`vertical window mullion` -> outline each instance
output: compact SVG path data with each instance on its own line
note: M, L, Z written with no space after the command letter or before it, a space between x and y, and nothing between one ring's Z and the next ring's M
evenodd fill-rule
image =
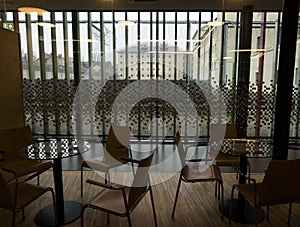
M141 47L140 42L137 42L138 52L138 82L140 82L141 78L141 64L145 65L144 60L142 63L141 61ZM141 106L139 101L138 106L138 135L140 138L141 134L141 110L140 112ZM138 16L137 33L137 39L140 40L141 40L141 29L140 12L138 12ZM138 85L138 93L140 96L140 88Z
M155 22L156 28L156 54L155 71L156 89L156 94L158 94L158 84L160 67L159 64L159 12L156 11L156 24ZM158 142L159 128L159 124L158 120L159 116L159 101L156 97L155 102L155 128L156 142Z
M128 69L129 63L129 51L128 53L129 49L128 44L129 44L128 31L128 26L125 26L125 48L126 46L125 50L126 54L125 52L126 60L126 86L128 86L129 82L129 67ZM128 121L129 117L127 113L126 114L126 118L125 116L126 121L126 125L128 125L129 122ZM125 21L128 21L128 16L126 11L125 14ZM127 98L129 98L128 96Z
M279 49L280 41L279 43L281 28L280 30L281 22L281 14L282 13L278 12L275 26L274 37L274 51L272 69L272 81L271 85L272 103L275 103L276 101L276 95L277 71L279 55ZM275 120L274 122L275 116L275 104L273 107L271 118L271 123L270 128L268 133L272 138L274 131L274 126Z
M55 118L55 131L57 135L60 135L61 134L60 125L61 127L60 116L60 112L59 108L60 100L58 100L58 70L57 63L58 65L57 59L57 55L56 36L56 29L55 27L51 27L51 34L52 54L52 63L53 77L54 87L53 85L54 93L54 98ZM51 24L55 25L56 22L55 17L55 12L51 12L50 16L51 18Z
M188 95L190 91L190 73L189 58L189 54L186 54L185 75L185 91ZM186 27L187 25L186 41L187 39L186 46L186 52L189 52L190 48L190 41L189 43L190 37L190 14L191 13L187 12ZM187 132L188 124L188 117L186 113L185 118L185 136L188 136L188 130ZM188 110L187 112L189 112Z
M31 15L29 14L25 14L26 20L26 30L27 50L28 60L29 80L29 88L31 100L30 106L31 122L33 133L36 133L37 128L36 121L36 111L33 106L37 104L36 96L35 81L34 59L33 56L33 51L32 34L31 19Z
M154 41L153 32L153 14L154 13L150 12L150 80L153 80L153 39ZM150 106L150 135L152 135L153 124L152 119L153 121L153 106L151 101Z
M177 32L178 32L177 24L178 16L178 12L175 12L174 30L175 35L174 33L175 40L174 45L175 45L174 50L175 48L174 61L174 83L177 84L177 40L178 36ZM177 116L176 111L174 111L173 120L173 135L175 135L177 130Z
M221 27L221 40L220 57L220 62L219 79L219 85L222 91L226 83L224 76L226 72L224 69L224 67L226 63L226 61L224 65L224 55L226 52L227 45L224 43L225 37L225 25L224 23ZM226 22L225 21L225 13L223 10L222 15L222 23Z
M113 95L115 97L117 97L117 82L118 82L116 66L117 66L116 57L117 56L116 49L116 27L115 18L115 14L113 11L112 18L112 29L113 29L112 33L113 49L113 88L114 86ZM118 115L116 109L113 114L114 114L114 118L117 122L117 117Z
M81 58L80 45L80 25L79 12L72 12L72 27L73 55L73 59L74 79L74 85L78 90L78 86L81 80L81 61L80 56ZM77 135L80 138L83 132L82 129L82 112L81 114L82 107L79 100L79 105L76 105L76 117L75 115L76 123L76 131Z
M162 79L165 80L165 72L166 66L165 68L166 62L165 56L166 48L166 22L165 24L166 16L164 11L163 14L163 27L162 31L163 35L163 54L161 55L162 57ZM166 108L166 104L165 100L161 100L163 101L162 116L162 133L163 139L166 135L165 134L165 122ZM166 88L164 86L162 92L166 92Z
M101 45L101 51L100 49L101 55L101 81L104 81L105 79L105 52L106 54L105 47L105 41L104 24L104 20L103 13L101 10L100 15L100 33L101 41L100 39ZM103 138L105 137L106 133L106 92L104 92L103 95L102 109L102 128ZM114 23L114 22L115 21L111 22Z
M196 49L197 48L198 48L197 51L197 80L196 78L197 83L200 83L200 56L201 44L199 40L200 40L201 34L201 12L199 12L198 25L198 36L196 38L198 39L196 43L197 43ZM196 136L199 137L199 118L197 118L196 123L197 127L196 128ZM198 93L197 93L198 95L200 94Z
M45 98L48 97L46 93L46 84L47 80L46 76L45 57L44 37L44 33L43 28L42 26L38 26L38 37L39 49L40 69L41 80L42 92L42 101L43 111L44 135L48 135L49 133L48 110L48 100ZM43 17L39 15L38 18L38 22L43 22Z
M65 78L65 82L67 86L67 130L67 134L70 135L71 133L71 123L72 117L71 113L72 109L71 94L70 72L70 68L69 51L68 31L68 27L67 12L63 12L63 35L64 43L63 41L64 47L64 68Z
M88 12L88 19L87 23L88 35L88 60L89 70L88 68L89 76L89 88L91 92L94 90L93 86L94 84L93 79L94 81L93 74L93 44L92 27L92 23L91 12ZM90 131L91 135L94 135L94 127L93 127L95 120L95 114L92 112L94 111L89 110L90 126ZM89 101L92 102L92 100Z
M262 91L263 93L263 84L262 86L263 81L263 77L264 59L264 52L262 51L260 52L259 63L257 81L257 93L255 109L255 137L259 137L260 133L260 128L261 110L261 100L263 96ZM262 12L261 15L262 18L261 19L260 38L259 49L264 49L265 47L266 26L266 19L267 15L266 12Z
M236 110L235 106L236 92L236 82L237 70L238 52L234 52L233 55L232 74L232 82L231 86L232 98L230 102L231 104L230 110L231 116L231 122L234 123L235 121L235 114ZM238 49L238 44L239 26L239 12L237 12L236 15L235 23L234 38L234 44L233 49L236 50Z

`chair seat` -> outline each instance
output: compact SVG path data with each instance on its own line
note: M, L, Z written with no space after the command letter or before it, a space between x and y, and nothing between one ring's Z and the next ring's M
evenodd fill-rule
M36 199L37 198L42 195L47 191L51 189L51 188L36 185L32 185L27 183L23 183L18 185L18 191L17 195L16 208L19 209L20 209L26 206ZM7 185L13 193L14 192L16 183L11 183Z
M91 159L85 160L81 163L81 167L91 168L95 170L104 172L108 171L108 169L122 165L123 163L120 162L112 158L107 158L103 156L99 156Z
M263 184L261 183L256 183L256 188L257 200L255 204L254 201L254 185L252 184L238 184L237 187L239 188L239 192L253 205L256 204L260 205L258 204L260 192L262 191Z
M230 166L234 165L239 166L240 160L238 156L233 156L222 152L218 152L218 153L215 159L216 161L216 165L221 166Z
M122 190L116 190L104 189L101 193L94 198L90 203L89 201L89 206L99 207L101 207L102 212L103 211L107 211L117 213L120 215L126 215L126 209L122 192ZM125 187L126 198L128 198L129 190L129 188Z
M14 174L10 172L3 170L0 166L0 173L5 181L5 182L9 182L15 178Z
M192 166L186 165L183 170L183 172L182 176L185 182L194 182L207 181L211 180L212 181L217 180L221 181L222 179L221 174L219 168L215 165L194 165ZM198 173L200 172L201 174Z
M12 172L16 177L19 177L34 173L34 172L38 172L46 170L52 167L53 167L53 165L52 161L47 161L31 160L27 160L20 158L16 159L13 160L15 161L4 161L2 165L2 169L6 171Z

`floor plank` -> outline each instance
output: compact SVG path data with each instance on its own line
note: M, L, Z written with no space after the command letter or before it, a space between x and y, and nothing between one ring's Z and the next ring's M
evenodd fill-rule
M158 226L171 226L175 227L188 226L229 226L227 219L221 220L218 205L218 201L214 195L214 183L183 183L180 192L174 220L171 217L171 213L178 179L177 175L164 182L153 186L153 191L157 215ZM76 200L85 203L95 195L100 189L96 186L85 184L84 196L80 197L80 171L64 171L63 175L64 181L64 192L65 200ZM133 226L141 226L146 227L154 226L150 200L150 196L148 194L137 207L131 216ZM36 226L34 222L34 217L38 210L51 202L51 197L50 193L43 196L39 199L28 206L25 210L26 219L22 222L20 213L18 216L17 226L23 227L32 226ZM286 223L288 210L286 205L275 206L270 209L270 221L263 220L258 226L288 226ZM106 226L106 215L99 211L87 209L85 213L85 226ZM230 197L231 189L231 185L236 183L236 174L223 173L225 193L224 195L225 199ZM291 226L300 226L300 204L295 204L293 207ZM0 209L0 226L10 226L11 213L6 210ZM41 185L53 186L53 180L52 171L44 173L41 177ZM111 222L109 226L128 226L126 218L111 216ZM100 180L98 175L90 171L85 171L85 178ZM80 227L80 218L72 223L65 226ZM244 225L233 222L231 226L253 226L251 225ZM253 175L258 179L262 179L262 174Z

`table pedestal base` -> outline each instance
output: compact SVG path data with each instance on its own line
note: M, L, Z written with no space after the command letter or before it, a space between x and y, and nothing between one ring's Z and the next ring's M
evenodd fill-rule
M238 199L234 199L233 201L232 216L231 220L239 223L248 224L254 224L254 212L255 210L246 200L245 203L240 203ZM224 216L228 218L229 218L230 212L230 199L224 201ZM257 223L263 221L265 217L264 210L260 208L258 208L257 210L256 208L257 214Z
M64 203L64 211L65 215L63 220L58 220L58 223L55 223L54 213L53 206L52 204L47 206L39 211L35 217L35 223L40 226L47 227L51 227L64 225L70 223L74 221L78 218L80 217L82 209L82 204L78 202L74 201L67 201L65 202Z

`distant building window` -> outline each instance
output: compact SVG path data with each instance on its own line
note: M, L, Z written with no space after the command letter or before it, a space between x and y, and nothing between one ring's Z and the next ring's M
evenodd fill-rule
M257 37L257 41L256 45L257 49L258 49L262 48L260 47L261 37L259 36Z
M256 78L256 83L258 83L258 72L255 72Z

